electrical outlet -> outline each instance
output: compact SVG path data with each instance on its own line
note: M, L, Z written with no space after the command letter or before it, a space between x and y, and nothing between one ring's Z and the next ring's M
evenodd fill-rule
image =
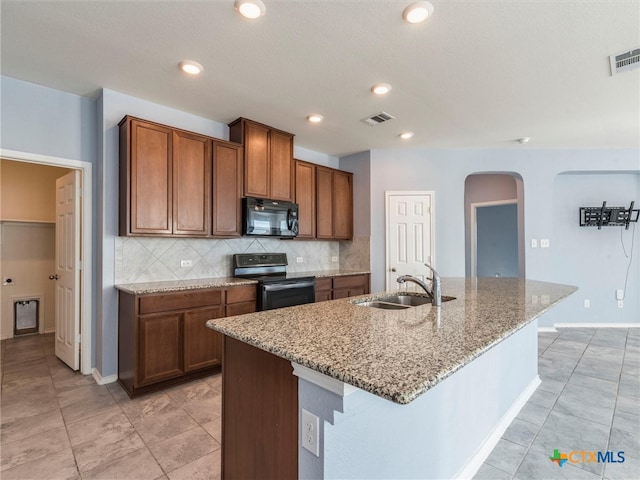
M538 248L538 243L537 239L531 239L531 248Z
M616 299L619 300L624 300L624 290L622 289L617 289L616 292Z
M549 239L540 239L540 247L543 248L549 248L550 244L550 243Z
M541 295L541 303L542 305L546 305L549 304L550 300L550 296L548 295Z
M623 308L624 301L622 300L618 300L617 303L618 308Z
M338 256L332 256L331 258L331 262L338 262Z
M304 409L301 409L301 428L302 446L317 457L319 457L319 417L311 413Z
M304 260L303 257L296 257L296 262L299 263L303 263Z
M193 261L191 260L181 260L180 265L182 268L191 267L193 266Z
M586 308L590 308L590 300L588 299L584 299L583 303L583 307Z

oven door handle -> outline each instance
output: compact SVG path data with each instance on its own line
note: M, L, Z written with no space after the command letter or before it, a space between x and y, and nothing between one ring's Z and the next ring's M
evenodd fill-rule
M298 282L292 281L290 282L279 283L273 284L266 284L262 285L262 291L279 291L283 290L292 289L315 287L315 281L310 281Z

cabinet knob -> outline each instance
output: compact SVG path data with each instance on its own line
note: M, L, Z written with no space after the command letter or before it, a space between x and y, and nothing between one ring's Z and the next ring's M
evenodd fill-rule
M391 270L391 272L396 272L396 268L394 267L392 267Z
M57 275L50 275L48 278L51 280L58 280L59 278L60 277L56 274Z

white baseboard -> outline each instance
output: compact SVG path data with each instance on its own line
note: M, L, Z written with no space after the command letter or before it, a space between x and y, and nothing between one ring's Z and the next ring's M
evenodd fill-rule
M538 333L556 333L557 331L557 330L554 325L553 327L538 327Z
M95 368L92 369L92 374L95 380L98 385L103 385L116 382L118 377L117 374L110 375L106 377L102 377L102 376L99 371Z
M640 328L640 323L555 323L554 326L556 328L626 328Z
M472 479L482 465L491 453L507 429L527 402L530 397L542 382L537 374L535 377L515 401L494 429L471 458L458 472L454 477L456 479Z

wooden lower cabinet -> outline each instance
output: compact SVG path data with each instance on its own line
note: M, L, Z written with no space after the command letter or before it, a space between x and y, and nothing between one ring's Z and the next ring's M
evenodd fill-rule
M181 325L182 321L181 314L177 313L145 316L138 319L139 350L138 375L138 384L141 386L150 384L180 376L184 373L183 362L183 342Z
M184 353L184 371L187 372L203 368L220 365L222 362L222 352L221 335L217 332L206 327L206 321L215 318L220 318L224 316L224 306L220 305L213 308L207 308L194 311L189 311L184 313L184 344L186 347Z
M369 274L358 274L354 275L345 275L341 276L316 278L316 302L344 298L366 294L370 292L369 281Z
M142 295L119 291L119 313L118 380L131 397L221 371L222 361L222 334L205 327L208 319L254 312L256 308L256 285L244 285L224 288L215 288Z

